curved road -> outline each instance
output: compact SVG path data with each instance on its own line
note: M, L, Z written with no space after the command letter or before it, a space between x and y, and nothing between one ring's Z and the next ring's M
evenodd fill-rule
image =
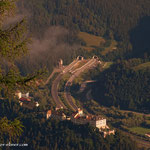
M48 84L50 80L56 72L60 72L62 70L58 69L54 69L54 70L50 75L44 84L45 85L47 85Z
M70 93L70 88L74 79L78 76L84 71L86 70L84 69L87 69L93 66L94 66L97 61L97 60L93 58L94 59L89 60L86 64L79 68L74 71L72 71L73 74L69 79L65 85L65 90L64 88L65 96L66 100L68 104L72 109L73 111L77 111L78 109L78 107L74 103L72 99L72 97Z
M56 104L56 107L59 108L66 108L66 107L59 98L58 93L58 89L59 83L62 78L62 74L61 72L53 82L52 86L51 91L52 96Z
M56 104L56 107L60 109L61 108L65 108L67 107L63 104L58 95L58 91L59 83L62 78L63 74L64 74L70 71L74 66L75 65L79 62L79 60L75 60L65 68L62 72L62 74L61 72L53 82L52 86L51 91L52 96Z

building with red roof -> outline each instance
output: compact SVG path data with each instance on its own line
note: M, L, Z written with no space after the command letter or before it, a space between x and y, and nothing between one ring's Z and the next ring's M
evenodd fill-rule
M31 99L23 97L22 96L19 100L23 102L28 101L26 102L31 102Z

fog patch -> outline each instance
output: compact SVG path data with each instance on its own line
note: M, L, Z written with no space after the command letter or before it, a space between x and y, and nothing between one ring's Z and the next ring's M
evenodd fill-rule
M23 72L28 72L27 70L27 68L31 68L29 70L33 70L45 67L49 70L51 70L53 66L56 66L58 62L58 61L61 57L63 59L65 64L67 64L71 61L73 56L75 56L76 52L80 47L80 45L76 44L68 44L70 43L66 40L69 38L70 34L68 30L60 26L52 26L48 28L44 34L43 38L39 39L35 38L32 38L32 41L30 45L29 46L29 52L27 56L25 56L21 64L23 64L20 66L26 67L26 70L23 70Z

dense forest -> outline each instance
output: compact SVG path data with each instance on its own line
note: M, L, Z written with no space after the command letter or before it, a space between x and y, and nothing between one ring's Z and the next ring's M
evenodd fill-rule
M139 1L141 0L126 0L125 2L122 0L101 1L97 0L54 0L32 0L28 2L25 0L18 2L18 7L20 10L19 14L25 15L28 20L29 24L29 29L31 32L32 36L37 38L35 41L33 37L33 43L37 46L31 46L34 52L24 60L18 63L19 68L21 69L23 74L27 72L32 72L33 68L40 68L44 66L48 68L49 71L51 71L53 67L57 65L59 58L63 58L66 64L68 63L79 54L84 55L88 57L94 54L94 53L101 57L106 61L129 58L134 57L143 57L147 55L149 58L150 50L149 39L150 32L149 28L150 24L150 17L149 19L150 11L150 4L149 0ZM101 56L98 50L93 51L89 53L80 49L82 42L77 35L79 31L85 32L104 37L107 39L114 39L118 41L117 50L109 53L105 56ZM53 38L50 37L55 36L55 42ZM49 35L45 35L48 31ZM54 41L53 45L50 41ZM61 29L57 29L61 26ZM38 48L42 46L42 49ZM68 33L67 35L66 28Z
M132 48L136 53L141 55L145 52L149 53L149 37L150 29L149 31L150 21L149 17L150 13L150 4L149 0L125 0L127 1L119 0L121 1L115 0L107 1L103 0L99 1L100 0L71 0L73 1L67 0L44 0L38 1L32 0L28 3L24 0L20 2L19 6L23 12L24 9L30 13L30 30L36 35L40 34L40 38L42 33L50 26L57 26L59 25L71 30L87 32L96 35L103 36L107 38L114 38L118 41L120 41L121 46L124 51L130 51Z
M93 96L99 103L104 105L107 106L115 106L122 109L128 109L138 111L144 111L148 113L149 112L150 104L150 69L149 67L141 68L135 67L135 66L142 61L139 59L133 59L135 60L117 62L117 63L113 65L108 69L100 73L96 78L98 82L97 83L93 85Z

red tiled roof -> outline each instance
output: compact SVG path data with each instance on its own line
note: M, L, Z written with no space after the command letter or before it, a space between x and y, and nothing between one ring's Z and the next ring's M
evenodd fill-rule
M47 114L51 114L52 112L53 111L49 110L48 109Z
M28 102L32 101L28 98L27 98L21 97L23 98L18 99L22 101L28 101Z

